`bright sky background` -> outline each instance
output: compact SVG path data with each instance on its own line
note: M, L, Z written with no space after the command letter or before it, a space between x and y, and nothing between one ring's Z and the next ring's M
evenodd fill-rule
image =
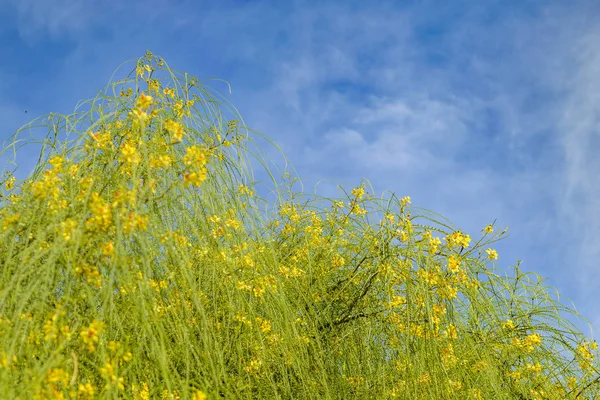
M388 189L399 197L411 195L413 205L440 213L477 240L483 227L497 219L498 228L510 227L510 237L496 244L500 259L496 263L506 271L520 259L523 271L534 271L549 279L544 283L557 288L564 303L570 297L581 314L591 320L597 339L600 323L600 165L600 79L600 2L582 0L566 1L300 1L88 0L0 0L0 139L5 140L27 121L50 112L71 114L78 101L94 97L121 63L143 56L147 49L164 58L171 67L202 78L221 78L231 83L232 95L222 83L210 84L237 107L248 126L274 138L294 165L308 192L320 179L333 178L317 187L320 195L337 196L336 183L350 189L368 177L378 196ZM37 150L18 154L19 172L28 174L37 158ZM576 323L585 334L592 337L588 325Z

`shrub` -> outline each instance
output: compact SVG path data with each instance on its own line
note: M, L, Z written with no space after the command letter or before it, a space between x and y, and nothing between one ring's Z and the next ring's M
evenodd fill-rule
M567 399L600 397L596 342L590 343L559 312L577 313L553 301L536 274L521 272L517 263L514 277L497 275L493 261L498 255L489 245L503 238L506 231L489 224L476 242L437 214L411 206L409 197L376 197L368 193L366 182L335 200L293 192L289 172L280 181L268 170L266 161L250 148L254 141L239 115L226 122L218 101L196 78L171 70L163 60L148 52L126 78L114 81L72 116L50 115L41 126L49 129L35 169L27 180L19 182L8 172L0 214L0 391L8 398L174 398L339 399L362 398L434 399ZM251 164L258 161L272 180L276 199L272 205L258 195ZM36 120L16 133L6 150L16 148L20 131L40 126Z

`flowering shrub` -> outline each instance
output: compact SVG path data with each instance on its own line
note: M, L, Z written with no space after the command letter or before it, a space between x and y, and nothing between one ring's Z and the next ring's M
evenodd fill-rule
M515 266L515 278L497 276L494 267L499 254L490 246L507 232L487 224L478 240L437 220L437 215L411 206L411 197L379 199L368 193L365 183L338 199L304 198L280 182L273 178L277 200L271 207L256 194L250 160L252 139L240 116L226 122L215 98L194 78L173 72L162 59L147 52L128 78L113 82L97 98L87 103L89 109L69 116L50 116L45 124L50 130L36 168L27 180L20 182L8 173L0 210L0 390L7 398L66 399L206 399L227 398L344 399L355 398L440 399L587 399L600 398L597 343L587 341L558 311L575 313L551 300L546 289Z

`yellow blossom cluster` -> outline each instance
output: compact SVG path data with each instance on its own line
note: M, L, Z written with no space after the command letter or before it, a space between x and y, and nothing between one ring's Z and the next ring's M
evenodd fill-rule
M112 212L111 207L97 192L93 192L91 196L90 203L90 209L92 216L88 218L85 224L87 229L91 231L99 230L100 231L107 231L111 227L112 223Z
M88 351L93 352L95 351L95 343L97 343L99 339L99 335L104 328L106 323L100 321L94 320L88 327L81 329L80 333L80 337L82 341L87 347Z
M532 352L535 347L541 346L541 335L534 333L533 334L527 335L524 339L520 339L516 337L513 340L513 345L518 348L524 349L528 352Z
M43 327L44 340L49 341L56 344L62 341L68 341L71 336L71 332L69 326L65 324L62 324L62 319L66 316L66 312L62 310L58 310L51 314L49 319L45 323Z
M186 186L191 185L200 186L202 182L206 179L207 173L206 165L207 159L205 151L197 145L193 145L186 149L186 153L183 160L185 165L188 167L188 171L184 175L184 185Z
M181 142L183 137L185 133L181 124L172 120L166 120L164 126L166 131L170 134L171 134L173 141L173 143L176 143Z
M585 371L588 370L592 370L592 361L595 355L591 352L598 349L598 345L595 341L592 343L585 342L576 348L576 354L580 357L579 362L580 367Z
M460 231L456 231L451 234L445 237L445 241L446 241L449 247L454 247L459 246L464 248L468 247L471 239L469 235L464 234Z

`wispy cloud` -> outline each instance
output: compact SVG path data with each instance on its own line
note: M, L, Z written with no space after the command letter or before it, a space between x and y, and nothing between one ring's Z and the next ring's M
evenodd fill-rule
M577 239L572 253L574 257L573 264L567 268L577 271L577 279L587 297L592 298L596 292L595 287L585 282L600 282L600 270L598 261L600 257L600 248L598 239L600 235L600 159L598 155L600 148L600 57L597 53L597 47L600 42L600 30L592 29L573 45L574 69L570 82L568 94L566 98L564 111L560 120L560 127L565 154L565 169L564 206L569 223L568 228ZM600 316L596 315L596 323L600 325Z
M96 19L97 14L95 7L91 7L89 2L78 0L58 0L54 1L26 0L10 0L17 13L19 31L25 40L36 40L39 35L45 36L58 37L64 34L76 34L88 29L89 25ZM96 6L107 6L101 2L91 1Z

